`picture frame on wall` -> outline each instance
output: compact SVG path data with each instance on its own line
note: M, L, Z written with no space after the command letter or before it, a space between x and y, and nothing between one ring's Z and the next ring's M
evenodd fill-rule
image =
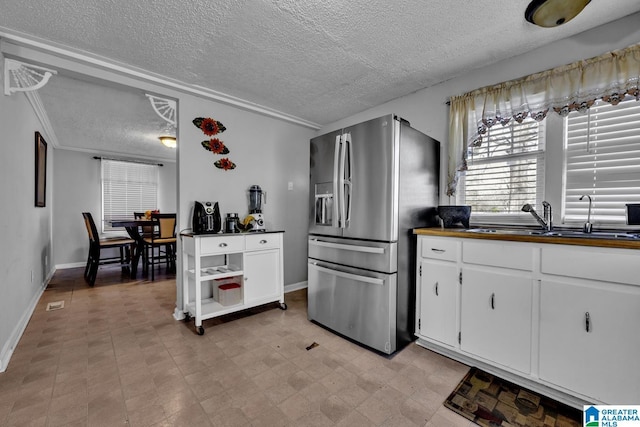
M39 132L35 131L35 207L46 207L46 180L47 158L47 143Z

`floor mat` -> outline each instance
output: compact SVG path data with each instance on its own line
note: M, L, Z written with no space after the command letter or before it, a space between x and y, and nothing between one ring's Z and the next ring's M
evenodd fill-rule
M481 426L492 427L496 426L567 427L582 427L582 411L558 402L494 376L476 368L472 368L469 372L447 399L443 405Z

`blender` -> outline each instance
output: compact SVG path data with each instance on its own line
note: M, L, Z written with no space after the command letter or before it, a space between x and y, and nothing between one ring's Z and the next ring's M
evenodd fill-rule
M250 231L265 231L264 217L262 213L262 202L266 203L266 192L263 192L259 185L252 185L249 190L249 215L253 217L252 227Z

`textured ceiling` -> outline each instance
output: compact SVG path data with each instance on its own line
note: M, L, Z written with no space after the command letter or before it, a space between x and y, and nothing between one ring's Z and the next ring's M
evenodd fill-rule
M0 29L43 38L59 44L121 62L193 85L202 87L323 125L464 73L640 11L640 0L593 0L579 16L563 26L545 29L526 23L523 15L529 0L398 0L391 2L378 0L324 1L280 0L194 0L190 1L160 0L3 0L0 15ZM54 116L52 125L58 130Z

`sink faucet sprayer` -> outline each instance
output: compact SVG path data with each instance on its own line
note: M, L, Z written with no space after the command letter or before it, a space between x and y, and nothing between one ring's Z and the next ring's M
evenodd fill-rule
M542 202L544 209L544 219L539 216L531 204L524 204L521 210L525 212L529 212L536 220L540 224L544 231L551 231L553 227L552 222L552 210L551 205L546 201Z
M591 233L592 231L592 225L590 221L590 217L592 208L592 198L588 195L582 195L579 200L583 200L584 197L587 197L589 202L588 212L587 221L588 222L584 223L583 230L584 233Z

